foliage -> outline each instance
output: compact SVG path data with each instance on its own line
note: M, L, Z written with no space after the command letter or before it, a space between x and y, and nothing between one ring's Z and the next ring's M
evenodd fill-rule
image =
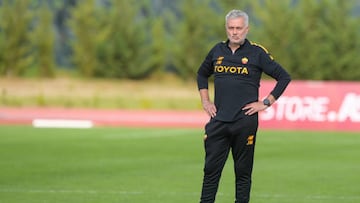
M52 23L53 16L47 5L41 5L37 13L36 18L36 22L34 30L31 34L31 39L35 50L36 50L34 54L36 67L38 67L39 72L37 73L41 77L55 77L54 49L54 33Z
M97 75L102 76L121 78L140 78L145 76L149 72L145 62L147 61L146 52L148 48L148 44L146 44L146 31L143 18L138 12L140 7L140 4L134 4L125 0L112 0L110 8L102 11L108 14L103 13L101 20L103 24L101 29L104 30L103 41L99 43L99 46L97 52L100 62L104 65L97 70Z
M33 60L33 56L30 54L31 50L31 44L29 32L28 32L31 28L31 22L33 18L33 13L29 9L31 3L30 1L14 0L3 0L0 9L0 46L1 50L0 55L0 75L5 76L16 76L23 75L25 71L31 64Z
M160 6L159 1L93 0L77 0L72 3L34 0L25 1L17 0L2 0L0 6L0 76L23 76L30 68L39 70L37 74L42 77L55 77L56 68L54 51L59 43L55 43L57 32L64 33L64 31L54 29L52 25L54 16L60 13L71 13L67 18L67 23L60 29L70 29L65 32L71 32L71 55L67 52L63 57L70 57L73 63L67 67L78 71L81 76L86 77L122 78L141 79L171 71L176 73L182 79L194 79L197 70L205 56L215 43L225 40L224 17L229 10L236 9L246 10L250 17L250 28L249 39L265 46L280 64L288 70L294 79L335 80L360 80L360 58L356 56L360 53L359 2L354 0L345 1L339 0L300 1L286 0L271 1L233 0L216 1L210 0L191 0L167 2ZM67 5L60 9L59 4Z
M146 63L148 56L149 46L146 42L146 29L143 18L138 12L141 5L131 3L124 0L113 0L109 2L110 6L99 6L93 1L87 4L80 2L72 11L72 17L68 22L74 32L75 37L73 42L74 58L74 63L79 69L82 75L89 77L105 77L128 78L141 78L146 76L151 72L149 67Z
M147 64L151 70L153 70L155 74L161 74L161 72L164 72L169 61L168 60L169 50L168 41L166 34L165 28L165 23L163 18L154 18L151 23L151 37L150 42L151 42L149 54L150 54L148 64Z
M357 56L360 51L360 33L358 27L360 23L359 18L352 14L353 1L329 0L315 1L309 0L299 1L295 4L289 0L283 0L276 3L267 1L262 4L258 2L254 8L256 15L261 24L255 27L256 37L272 52L276 59L288 69L294 79L336 80L359 80L360 76L360 72L354 67L359 67L360 61Z
M172 60L173 64L176 68L177 73L183 78L195 78L197 70L200 64L205 57L211 47L214 46L214 39L217 38L216 33L216 27L222 26L216 13L210 5L211 1L198 1L186 0L181 6L181 20L177 20L180 22L173 23L175 36L174 34L172 53Z
M99 62L96 53L98 40L102 37L101 32L100 24L98 20L100 18L98 9L95 5L95 1L91 0L84 3L84 1L79 2L77 6L72 9L71 21L69 22L69 26L71 27L75 37L72 44L73 52L73 61L76 66L81 74L86 77L90 77L95 75L95 71L99 64Z

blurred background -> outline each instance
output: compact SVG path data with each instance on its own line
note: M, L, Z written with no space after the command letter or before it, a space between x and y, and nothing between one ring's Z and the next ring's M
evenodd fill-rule
M293 80L277 102L258 116L260 121L251 201L255 203L339 203L360 202L359 189L360 147L360 100L360 0L118 0L0 0L0 202L22 203L55 202L79 203L120 202L175 203L198 202L200 192L203 167L203 126L209 119L202 109L196 84L196 71L211 47L225 39L225 16L231 9L242 9L250 15L249 39L267 48L275 59L291 74ZM220 202L234 202L233 162L229 160L224 169L217 199ZM262 80L259 99L271 92L275 80ZM86 130L73 128L91 128Z
M294 79L339 80L358 80L360 76L360 57L360 1L323 0L319 1L306 0L300 1L293 0L265 1L244 0L240 1L230 0L223 1L205 0L168 1L164 0L141 0L137 1L119 0L67 0L63 1L49 0L1 0L0 5L0 73L2 77L24 77L28 76L45 77L56 77L61 69L74 72L83 77L143 79L166 72L170 72L184 79L193 79L199 65L210 48L217 42L226 39L224 28L224 17L229 10L235 8L249 12L251 27L249 39L264 45L285 68L290 72Z
M225 39L224 18L228 11L235 8L248 12L250 17L250 28L249 39L266 47L278 62L286 68L294 80L324 80L358 81L360 76L360 0L317 0L285 0L273 1L251 0L187 0L183 1L151 0L130 1L126 0L0 0L0 66L1 106L74 106L119 108L172 108L199 109L198 97L194 83L197 69L211 47L216 43ZM151 97L171 95L176 98L173 88L177 88L180 102L169 101L159 105L158 101L152 101ZM134 91L140 98L131 98ZM129 97L132 102L126 102L124 97ZM70 99L77 96L76 100Z

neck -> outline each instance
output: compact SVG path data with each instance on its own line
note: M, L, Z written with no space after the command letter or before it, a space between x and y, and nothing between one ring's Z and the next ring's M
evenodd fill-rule
M244 44L245 42L245 40L242 40L242 41L238 43L235 43L229 42L228 46L229 44L229 47L237 47L237 48Z
M229 47L232 49L236 49L240 47L241 45L242 44L234 43L229 43Z
M245 43L245 40L244 40L239 43L231 43L230 41L228 45L233 52L237 51L236 50L236 49L241 48L239 47Z

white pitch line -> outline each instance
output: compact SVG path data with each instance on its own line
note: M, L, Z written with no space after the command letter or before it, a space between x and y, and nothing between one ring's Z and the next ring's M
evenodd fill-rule
M94 190L67 190L61 189L57 190L53 189L46 190L38 189L12 189L0 188L0 193L33 193L62 194L66 193L71 194L91 194L95 195L104 194L132 195L141 195L146 194L146 192L140 191L118 191L112 190L108 191ZM360 196L352 196L330 195L297 195L275 194L252 194L251 196L263 199L269 199L267 198L278 199L283 199L316 200L360 200ZM198 192L159 192L158 195L162 195L185 196L183 195L190 196L197 196L201 194ZM218 196L230 196L219 191ZM151 194L155 194L152 191Z
M0 192L5 193L56 193L65 193L84 194L115 194L132 195L136 195L143 194L143 192L137 191L108 191L88 190L65 190L61 189L57 190L52 189L48 190L34 189L0 189Z
M254 194L251 196L254 196L260 198L269 199L267 198L278 199L294 199L321 200L360 200L360 196L350 196L332 195L303 195L305 196L299 195L294 195L276 194Z

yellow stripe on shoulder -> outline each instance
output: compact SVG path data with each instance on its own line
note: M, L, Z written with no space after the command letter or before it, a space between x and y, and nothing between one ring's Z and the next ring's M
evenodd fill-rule
M267 49L263 46L254 42L251 42L250 40L250 44L261 48L262 49L268 54L272 61L274 59Z
M254 42L250 42L251 44L252 45L257 46L261 48L267 53L269 53L267 49L263 46L259 44Z

